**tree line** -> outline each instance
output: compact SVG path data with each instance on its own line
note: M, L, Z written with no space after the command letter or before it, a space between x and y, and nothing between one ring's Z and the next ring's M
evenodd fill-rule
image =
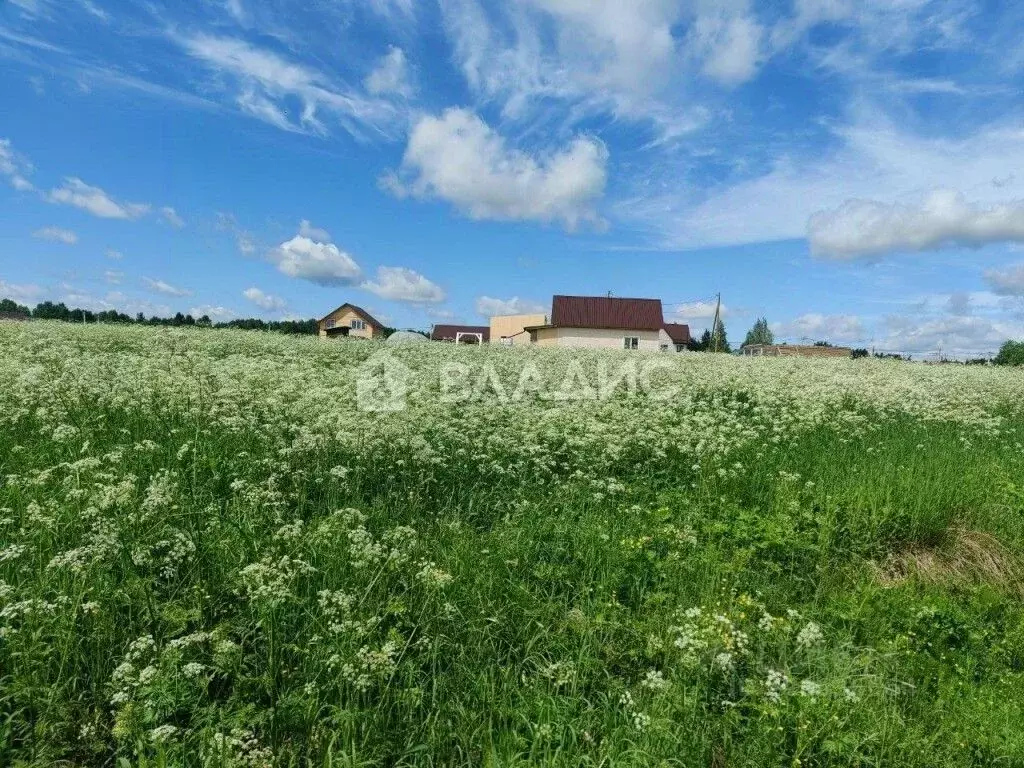
M7 316L81 323L131 324L177 327L193 326L268 331L300 335L314 335L318 333L318 323L317 319L269 321L258 318L240 318L222 322L214 322L205 314L197 318L190 314L177 313L171 317L145 316L141 311L134 316L114 310L93 311L76 307L70 308L63 302L56 303L49 301L41 302L31 309L12 300L0 298L0 316Z

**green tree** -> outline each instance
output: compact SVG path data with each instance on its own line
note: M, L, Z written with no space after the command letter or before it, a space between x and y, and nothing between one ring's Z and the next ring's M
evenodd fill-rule
M1020 366L1024 365L1024 341L1013 341L1011 340L1004 343L993 362L998 365Z
M774 344L774 336L765 317L758 318L753 326L748 332L742 346L761 344L769 345Z
M715 351L725 353L731 353L731 347L727 338L726 328L723 320L719 317L711 339L710 351Z
M691 339L687 346L690 351L706 351L710 348L711 340L711 331L706 328L700 338L691 337Z
M0 313L7 313L27 316L31 314L31 310L26 306L20 305L10 299L5 298L0 301Z

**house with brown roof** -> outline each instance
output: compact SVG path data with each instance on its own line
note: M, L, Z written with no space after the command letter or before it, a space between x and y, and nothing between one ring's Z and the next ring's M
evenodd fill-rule
M349 303L345 303L323 318L319 320L319 337L324 338L351 337L357 338L370 339L383 337L384 325L360 307Z
M532 343L542 346L554 346L656 351L667 351L676 347L673 338L666 330L661 301L657 299L555 295L553 299L550 321L546 324L527 327Z
M490 341L490 326L477 326L442 324L433 326L430 337L431 341L446 341L460 343L482 344Z
M672 323L665 323L664 329L678 353L686 350L691 341L691 336L688 324Z

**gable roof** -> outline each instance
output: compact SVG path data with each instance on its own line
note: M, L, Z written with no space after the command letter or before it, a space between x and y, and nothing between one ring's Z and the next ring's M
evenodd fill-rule
M670 323L666 323L663 328L675 344L688 344L691 340L690 330L688 324Z
M359 315L370 325L377 328L385 328L386 326L371 315L367 311L356 305L346 302L329 313L319 320L318 323L323 323L327 318L343 309L347 307Z
M589 328L659 331L664 327L664 323L661 301L656 299L576 296L555 295L553 299L550 325L558 327Z
M490 341L490 326L477 326L442 324L434 325L430 338L435 341L455 341L458 333L466 333L481 334L484 342Z

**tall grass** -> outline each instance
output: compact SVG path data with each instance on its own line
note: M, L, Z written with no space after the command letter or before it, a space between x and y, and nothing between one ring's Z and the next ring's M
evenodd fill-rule
M557 765L1006 765L1023 763L1024 617L1016 567L1024 505L1022 378L981 368L945 370L868 361L742 361L709 356L673 357L680 394L668 403L640 394L605 403L438 401L435 372L447 360L487 361L503 372L529 359L554 372L601 355L464 349L431 345L396 352L419 376L408 410L390 415L357 410L350 383L377 346L270 338L234 332L81 328L39 323L0 334L0 765L234 766Z

